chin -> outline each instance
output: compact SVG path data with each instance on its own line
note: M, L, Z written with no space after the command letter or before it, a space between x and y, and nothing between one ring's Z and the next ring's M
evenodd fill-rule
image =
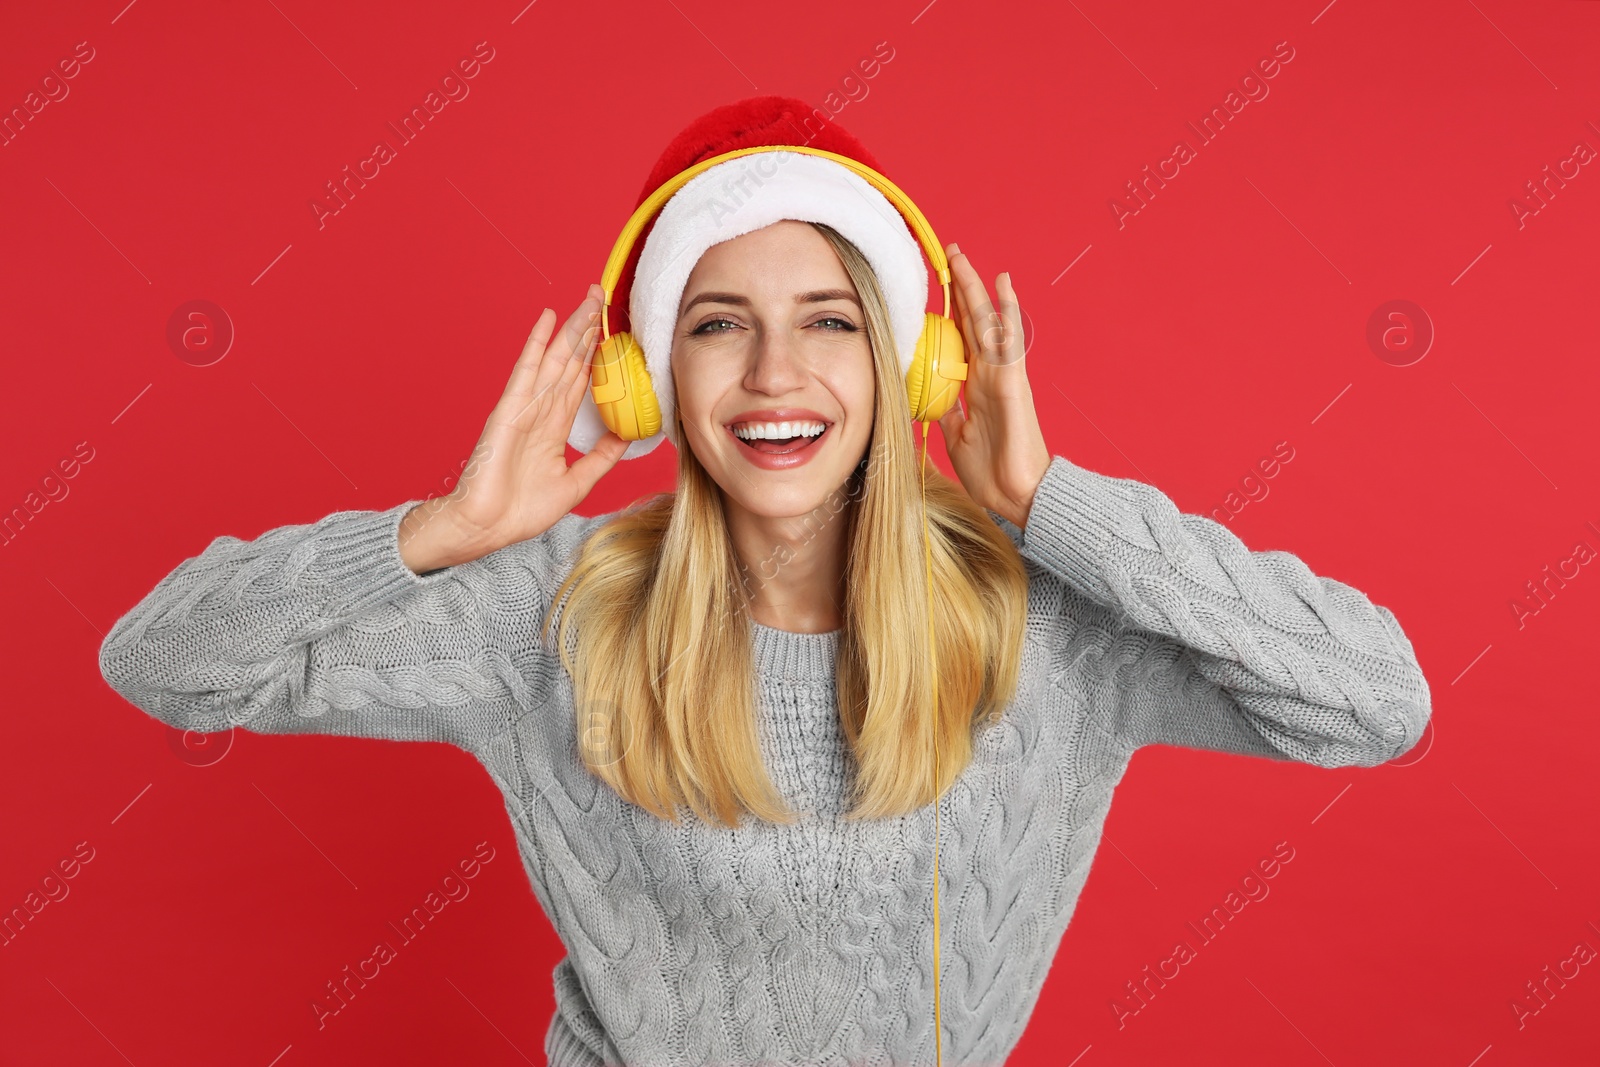
M724 495L750 514L763 518L776 519L800 517L820 510L829 510L829 499L835 488L813 478L808 478L805 484L793 482L783 486L763 486L760 480L753 479L753 484L745 482L735 474L736 486L724 486ZM763 477L771 477L767 472L756 472Z
M717 480L726 498L754 516L773 519L800 517L818 512L837 513L848 498L846 485L852 469L836 471L809 465L805 468L791 471L769 471L752 468L725 470Z

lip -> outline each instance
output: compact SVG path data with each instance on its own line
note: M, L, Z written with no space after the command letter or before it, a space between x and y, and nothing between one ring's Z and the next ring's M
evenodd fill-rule
M785 408L783 409L756 409L741 413L725 423L727 427L746 422L820 421L831 425L832 421L825 418L812 409Z
M785 470L798 467L810 461L829 437L834 423L811 409L786 408L782 409L761 409L744 412L724 424L724 428L739 455L753 466L767 470ZM750 447L734 434L733 427L742 422L771 422L798 421L822 422L825 426L824 431L806 445L782 454L762 453Z

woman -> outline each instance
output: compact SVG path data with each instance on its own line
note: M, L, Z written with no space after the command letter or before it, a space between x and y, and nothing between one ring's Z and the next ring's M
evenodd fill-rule
M181 565L114 627L101 649L101 672L127 699L176 728L330 733L449 742L475 753L503 791L530 882L569 952L555 970L556 1011L545 1038L550 1064L1001 1063L1020 1037L1089 870L1115 786L1138 746L1167 743L1333 766L1381 764L1414 746L1430 714L1429 688L1394 614L1282 551L1252 553L1222 525L1178 510L1157 488L1085 470L1047 450L1027 380L1017 299L1004 273L995 281L999 315L970 260L950 244L956 314L968 351L965 403L939 420L959 486L919 463L904 381L904 325L920 311L904 262L849 210L832 226L780 197L785 177L753 194L778 220L695 246L664 210L637 264L629 296L679 459L676 491L591 519L571 512L618 459L655 447L596 430L587 394L604 291L595 285L558 333L549 308L540 317L460 483L449 497L274 529L248 542L224 536ZM804 104L765 97L711 112L672 144L645 188L732 147L790 143ZM812 143L867 163L862 146L831 124ZM564 445L583 437L585 456L568 466Z

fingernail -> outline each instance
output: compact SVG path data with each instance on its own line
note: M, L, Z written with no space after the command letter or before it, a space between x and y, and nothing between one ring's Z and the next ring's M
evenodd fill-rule
M961 254L960 252L959 245L953 242L952 241L951 247L951 256Z

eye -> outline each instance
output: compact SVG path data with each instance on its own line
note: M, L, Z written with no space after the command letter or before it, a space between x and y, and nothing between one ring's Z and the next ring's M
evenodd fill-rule
M701 325L694 326L694 330L690 330L690 335L701 333L723 333L723 330L706 330L706 326L714 326L718 323L722 323L727 326L736 326L738 323L731 322L725 318L720 317L716 318L707 318L706 322L702 322Z
M837 327L830 327L827 332L853 332L857 330L856 326L848 320L837 316L830 316L818 320L812 325L821 325L822 323L831 322L841 324Z

